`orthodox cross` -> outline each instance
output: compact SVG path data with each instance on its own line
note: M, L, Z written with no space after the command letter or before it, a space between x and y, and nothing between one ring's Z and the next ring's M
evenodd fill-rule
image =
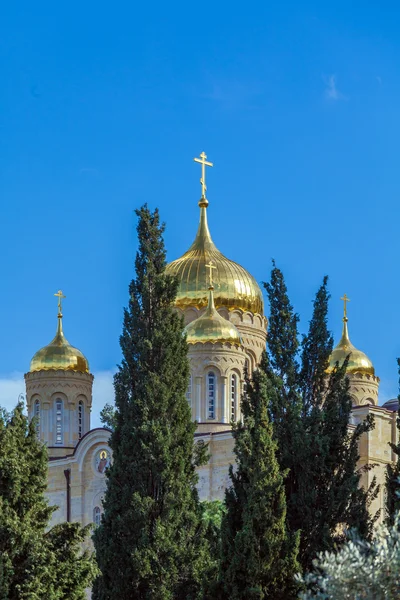
M206 189L207 191L206 182L206 175L205 168L206 166L213 167L213 163L206 161L207 157L205 153L203 151L200 155L200 158L194 158L194 161L201 164L202 170L202 175L200 179L200 181L202 188L202 198L206 199Z
M216 265L215 267L210 259L210 261L208 265L204 265L207 267L205 268L209 268L209 273L210 287L213 287L213 283L212 272L213 269L216 269Z
M62 316L62 299L66 298L66 297L60 289L58 292L53 295L57 297L58 297L58 315L61 316Z
M344 295L341 299L344 303L344 319L347 319L347 304L350 300L345 293Z

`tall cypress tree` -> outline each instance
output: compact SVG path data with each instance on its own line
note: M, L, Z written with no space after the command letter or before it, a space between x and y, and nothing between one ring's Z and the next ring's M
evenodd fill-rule
M226 512L223 517L222 532L221 588L219 597L235 600L272 598L276 600L293 598L297 597L297 587L294 581L294 575L300 570L296 559L298 546L296 537L291 538L286 528L286 506L284 482L276 456L276 443L273 439L273 430L268 416L269 392L269 383L264 371L260 369L255 371L251 381L247 380L246 392L243 397L241 407L244 423L234 424L233 433L235 442L234 451L236 455L236 469L230 468L231 487L226 491Z
M96 572L94 559L89 553L81 551L81 545L89 533L89 528L82 528L76 523L63 523L48 530L49 520L56 507L50 507L44 495L47 485L47 448L37 440L34 422L29 423L27 418L23 413L23 406L21 402L10 415L0 409L0 600L20 600L24 599L37 600L45 598L49 600L82 600L86 598L85 588L89 586Z
M197 493L195 465L204 459L204 452L194 450L195 424L191 422L190 410L185 396L189 374L186 339L183 333L183 321L172 308L178 286L177 279L165 273L166 257L163 239L164 226L160 222L158 211L150 212L146 205L136 212L139 218L137 229L139 244L135 265L136 275L129 287L129 305L124 314L123 331L120 340L123 358L115 379L115 396L116 404L115 425L110 441L113 454L112 465L108 471L102 523L95 533L94 539L101 576L95 585L94 596L97 600L117 599L122 600L144 599L149 600L189 599L199 597L203 570L207 553L202 516Z
M275 435L280 449L279 455L281 468L290 470L286 482L287 506L287 518L290 531L295 532L301 529L301 535L299 559L303 568L309 570L318 551L330 550L343 539L343 529L356 526L362 534L369 536L373 521L368 514L368 506L377 492L375 481L367 492L359 487L361 473L358 469L358 445L361 435L373 427L373 421L370 416L350 433L349 428L352 406L346 370L347 363L327 374L328 361L332 350L333 340L327 326L327 316L329 295L326 276L316 295L308 333L303 339L301 350L297 344L297 320L290 303L282 273L273 265L270 283L266 287L271 306L271 312L268 342L271 368L267 369L267 375L273 386L275 399L271 412ZM290 394L294 401L288 404L287 382L291 382ZM286 364L281 361L285 354L291 358ZM290 440L290 448L285 447Z
M269 412L274 431L274 436L277 442L277 457L282 471L286 472L285 483L287 498L294 499L298 485L297 480L298 470L295 466L301 459L301 452L304 442L301 417L302 406L299 379L298 350L299 352L298 326L299 316L295 313L289 298L285 281L282 272L278 269L273 260L270 282L264 284L268 296L270 307L267 342L268 346L267 358L263 363L270 385L270 395Z
M396 463L387 465L385 480L386 496L385 515L387 524L393 526L396 514L400 509L400 393L398 397L399 404L397 418L398 444L390 443L389 444L392 450L397 457ZM399 375L399 384L400 382L400 359L397 359Z

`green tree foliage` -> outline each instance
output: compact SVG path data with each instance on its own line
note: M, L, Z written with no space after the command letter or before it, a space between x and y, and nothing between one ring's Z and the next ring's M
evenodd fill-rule
M116 411L114 406L108 403L107 403L100 412L100 420L104 427L109 429L113 431L115 427L116 423Z
M196 488L197 478L195 466L205 460L205 448L194 449L195 424L191 422L190 410L185 396L189 373L186 338L183 333L183 322L173 309L178 284L176 278L165 274L166 258L163 237L164 226L160 223L158 211L152 212L145 206L137 211L139 247L135 262L136 274L129 287L129 305L124 314L123 331L120 340L123 359L115 378L116 418L110 441L114 459L108 471L102 523L95 533L94 539L101 576L95 586L93 597L98 600L125 600L144 599L149 600L190 599L199 597L203 575L208 565L208 546L205 535L205 526Z
M298 319L289 300L282 272L273 264L270 283L265 284L271 307L267 342L269 360L265 362L265 370L272 389L270 408L270 416L279 450L278 457L281 469L289 473L285 479L288 527L292 534L301 530L299 559L303 569L308 570L318 552L332 549L343 540L343 531L356 526L366 538L371 534L373 522L367 508L378 492L375 479L368 491L359 486L362 473L357 468L360 435L374 427L371 416L350 431L349 426L352 406L346 369L347 363L334 369L330 376L326 372L333 341L327 326L328 302L329 298L326 276L316 295L308 333L299 345L297 327Z
M0 414L0 600L42 600L82 600L86 598L85 588L89 586L96 572L93 556L86 551L81 550L82 544L89 533L88 528L82 528L76 523L63 523L48 530L49 519L56 507L50 507L44 495L47 485L47 448L37 440L34 422L29 423L23 412L23 406L21 402L9 416L4 410Z
M387 525L392 525L396 514L400 511L400 432L400 395L398 396L399 404L397 419L397 428L399 440L397 444L389 443L392 450L397 457L396 463L387 465L385 486L386 488L386 504L385 509ZM399 384L400 382L400 359L397 359L399 374Z
M202 517L205 524L207 533L206 533L210 548L210 555L213 559L217 560L220 554L221 546L221 531L222 519L226 511L224 502L217 500L213 501L205 501L201 502L202 513Z
M299 596L303 600L400 600L400 518L396 515L392 526L381 526L371 542L366 541L358 536L354 536L343 545L339 552L326 552L319 555L314 565L314 571L306 576L303 581L308 590Z
M243 423L234 424L233 433L235 443L236 469L230 468L231 487L226 491L226 512L222 521L222 557L220 573L220 590L219 597L233 600L273 598L274 600L296 598L296 586L293 576L300 570L297 561L297 540L295 535L291 540L286 527L286 507L284 482L276 456L276 443L273 439L273 430L268 416L269 392L270 384L263 370L258 370L253 373L252 381L247 380L247 389L242 399L242 407Z
M221 532L222 518L226 511L224 502L217 500L215 501L205 501L201 502L202 512L202 517L206 528L205 533L209 546L209 558L207 571L205 573L205 581L203 591L203 600L215 600L219 595L219 589L218 578L222 543Z

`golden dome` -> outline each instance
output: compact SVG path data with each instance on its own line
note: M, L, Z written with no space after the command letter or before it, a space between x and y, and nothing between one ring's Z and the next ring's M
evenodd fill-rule
M185 330L188 344L205 343L209 342L214 343L218 342L223 343L225 342L237 345L241 345L241 339L240 334L236 327L230 322L219 314L215 308L213 293L213 287L209 286L209 293L208 304L205 312L199 317L186 326Z
M34 372L44 370L53 370L76 371L85 373L89 373L89 365L87 359L80 351L69 344L64 335L62 327L62 314L58 313L58 323L56 335L53 340L49 344L38 351L31 360L30 368L30 372Z
M208 201L204 197L199 201L200 211L200 222L195 240L187 252L180 258L168 264L166 268L167 273L179 276L179 287L175 303L177 307L184 309L191 306L202 308L207 306L207 291L208 286L206 270L206 264L211 260L215 267L214 276L216 290L214 299L216 308L225 307L229 310L238 309L263 315L263 297L262 292L254 277L247 272L243 267L227 258L216 248L209 231L207 220L207 212Z
M348 355L350 355L346 372L349 373L360 373L372 375L375 375L375 370L371 361L365 353L355 348L349 339L348 328L347 324L348 320L346 316L343 319L343 330L341 339L337 346L333 350L329 360L328 372L332 371L338 362L340 367Z

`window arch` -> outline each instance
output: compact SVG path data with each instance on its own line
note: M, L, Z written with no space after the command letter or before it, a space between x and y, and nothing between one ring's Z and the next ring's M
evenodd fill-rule
M37 438L40 438L40 412L40 400L36 398L34 406L34 416L36 419L35 429Z
M192 376L190 375L188 383L188 385L186 393L186 398L188 402L190 409L192 406Z
M230 393L230 397L231 403L230 401L231 413L231 421L236 421L237 419L237 402L238 382L238 378L236 374L232 374L231 377Z
M216 376L214 372L210 371L207 376L207 392L208 408L207 419L215 419L215 415L216 393Z
M84 404L82 400L80 400L78 404L78 439L81 439L83 434L84 424Z
M57 398L55 404L56 409L55 416L55 434L56 432L55 443L58 445L63 443L63 402L61 398Z
M246 358L245 361L244 375L243 390L243 394L246 394L247 392L247 377L250 377L250 362L248 358Z
M101 523L101 510L99 506L96 506L93 510L93 522L96 527L98 527Z

